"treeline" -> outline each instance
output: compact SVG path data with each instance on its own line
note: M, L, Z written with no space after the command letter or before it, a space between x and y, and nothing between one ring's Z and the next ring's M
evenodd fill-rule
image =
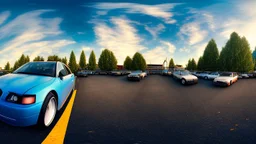
M215 41L212 39L209 41L204 51L203 56L200 57L197 63L197 65L194 59L188 61L188 63L186 67L186 69L190 70L211 71L227 71L244 72L248 72L253 71L256 67L256 47L253 53L251 52L249 43L245 37L241 37L235 32L233 32L230 37L226 44L222 49L220 53L219 52Z
M80 69L97 70L95 69L100 68L102 70L111 71L117 69L117 60L113 52L107 49L103 50L100 56L98 62L98 66L96 62L96 57L94 51L91 52L89 57L89 61L87 64L86 60L86 56L83 50L80 55L79 63L76 62L76 57L73 51L70 53L69 62L66 57L62 58L56 55L52 55L48 56L47 61L59 61L64 63L68 65L72 72L76 72ZM141 54L137 52L134 55L132 60L130 57L127 57L124 63L124 67L128 70L145 70L146 68L146 62L144 58ZM30 60L29 56L25 56L23 53L22 56L15 62L13 67L11 67L9 62L7 62L4 69L8 71L14 71L20 67L28 62L30 62ZM45 61L45 59L41 56L36 56L33 61Z

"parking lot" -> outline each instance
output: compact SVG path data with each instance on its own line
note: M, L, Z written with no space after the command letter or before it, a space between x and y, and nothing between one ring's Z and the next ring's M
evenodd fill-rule
M214 87L210 81L200 79L198 84L194 85L184 86L170 77L157 75L151 75L139 82L135 82L127 81L126 76L106 76L96 75L85 78L78 78L77 83L77 93L75 101L66 134L65 143L125 143L139 144L158 143L256 143L256 125L256 88L255 90L256 79L243 79L231 86L226 88ZM0 122L0 131L2 142L7 143L17 142L24 143L41 143L50 131L52 129L40 130L33 127L23 128L13 127Z

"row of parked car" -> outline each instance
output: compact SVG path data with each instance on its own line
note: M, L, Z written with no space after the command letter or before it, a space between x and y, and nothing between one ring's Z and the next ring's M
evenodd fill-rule
M190 72L186 70L176 70L178 71L173 71L172 75L175 79L180 80L180 81L183 85L188 84L194 84L198 83L198 78L202 78L206 80L213 80L213 84L215 85L222 86L229 86L233 84L238 81L239 78L256 78L256 72L253 72L249 74L244 73L230 72ZM167 73L163 73L164 76Z
M131 73L131 71L122 70L122 71L120 70L119 72L118 70L114 71L101 71L97 70L99 71L84 70L81 70L77 72L76 75L76 76L81 77L86 77L90 75L117 75L115 76L121 75L119 76L123 75L127 75Z

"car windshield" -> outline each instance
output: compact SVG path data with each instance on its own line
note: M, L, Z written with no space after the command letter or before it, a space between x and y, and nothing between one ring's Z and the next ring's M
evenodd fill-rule
M181 71L181 75L189 75L191 73L188 71Z
M34 75L49 76L54 77L56 72L55 73L56 69L56 63L50 62L51 63L43 62L31 62L33 63L28 63L24 65L12 73L19 74L25 74Z
M223 73L219 75L222 76L226 76L231 77L232 75L232 73Z

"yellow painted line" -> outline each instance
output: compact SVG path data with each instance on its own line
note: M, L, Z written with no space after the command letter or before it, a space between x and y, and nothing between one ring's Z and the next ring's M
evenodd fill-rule
M44 141L43 140L42 144L63 144L67 128L71 113L74 101L76 94L76 89L73 93L71 98L66 108L61 117L50 133L48 135Z

